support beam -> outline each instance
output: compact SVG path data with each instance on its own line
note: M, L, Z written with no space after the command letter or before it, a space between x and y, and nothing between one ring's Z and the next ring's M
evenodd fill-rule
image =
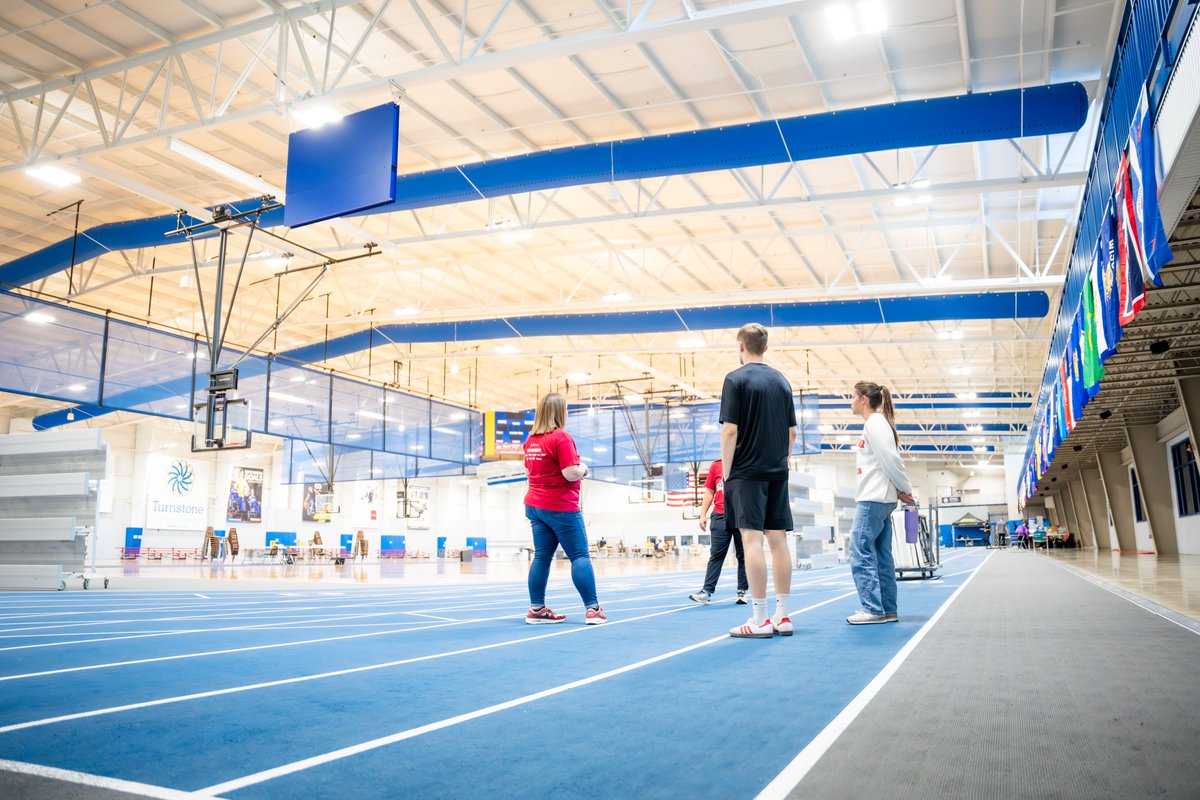
M1116 549L1132 553L1136 551L1132 494L1127 469L1123 466L1120 452L1101 452L1097 456L1102 485L1108 502L1117 538Z
M1082 547L1096 548L1096 540L1093 523L1081 480L1076 477L1068 481L1067 489L1078 526L1076 532L1077 540Z
M1133 456L1139 484L1156 552L1161 555L1178 555L1178 549L1173 498L1165 448L1158 440L1155 424L1127 426L1126 430Z
M1093 531L1097 550L1110 550L1114 548L1112 533L1110 526L1109 508L1104 492L1104 488L1098 467L1081 469L1081 482L1093 527Z
M1176 383L1180 401L1185 414L1190 438L1194 448L1200 443L1200 377L1190 377L1188 378L1177 379Z
M1068 530L1075 533L1077 541L1083 542L1082 530L1070 489L1069 483L1061 478L1058 483L1062 486L1056 504L1059 513L1060 525L1065 524Z

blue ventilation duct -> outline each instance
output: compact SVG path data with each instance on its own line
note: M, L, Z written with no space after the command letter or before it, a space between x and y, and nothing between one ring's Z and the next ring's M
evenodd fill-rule
M772 304L749 304L687 309L514 317L478 320L386 325L275 354L276 360L305 365L391 343L419 343L585 335L608 335L733 329L754 321L770 327L835 326L974 319L1042 318L1049 313L1049 297L1044 291L1023 291ZM138 388L112 398L114 404L126 407L191 393L191 379ZM33 420L34 428L40 430L67 424L69 410L78 419L100 416L116 409L84 405L40 415ZM243 363L247 371L259 367Z
M1074 132L1081 128L1087 115L1087 93L1079 82L905 102L844 111L551 150L396 177L396 201L364 213L377 214L570 186L758 166L877 151ZM176 215L170 215L98 226L81 233L76 250L76 263L113 251L164 245L165 235L176 227ZM65 240L0 266L0 282L20 287L70 267L71 239ZM282 209L265 216L261 223L268 227L282 224ZM234 208L245 210L256 206L257 199L234 202Z

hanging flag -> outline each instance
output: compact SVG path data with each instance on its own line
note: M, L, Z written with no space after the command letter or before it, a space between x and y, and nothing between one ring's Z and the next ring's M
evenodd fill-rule
M1118 284L1119 260L1117 253L1115 225L1114 217L1110 206L1103 215L1098 245L1097 261L1100 302L1098 309L1100 325L1103 331L1103 346L1100 353L1101 361L1107 360L1115 351L1122 336L1122 330L1119 319L1120 309L1120 288Z
M1098 272L1094 265L1086 280L1084 290L1084 316L1083 367L1084 387L1086 394L1086 400L1090 402L1100 390L1099 382L1104 377L1104 371L1100 356L1101 350L1100 339L1102 333L1097 307L1099 301L1098 286Z
M1147 94L1143 84L1131 131L1128 146L1128 154L1133 218L1137 233L1135 244L1140 263L1146 274L1156 286L1163 286L1158 272L1173 258L1162 221L1158 198L1157 156Z
M1070 432L1066 412L1066 389L1065 370L1063 362L1059 362L1059 379L1056 383L1055 413L1056 417L1055 436L1053 443L1051 457L1061 442L1066 439Z
M1114 197L1119 280L1121 304L1119 314L1119 321L1123 327L1133 321L1145 304L1145 290L1142 270L1137 260L1134 245L1136 234L1131 195L1127 157L1123 153L1118 174Z
M1064 348L1063 358L1059 365L1059 372L1061 384L1061 405L1063 416L1064 429L1061 437L1065 439L1074 428L1075 420L1071 413L1074 406L1072 399L1070 364L1071 359L1070 350L1070 337L1069 335Z
M1076 313L1069 342L1068 353L1070 360L1069 370L1071 389L1071 416L1075 424L1082 419L1084 408L1088 399L1085 391L1083 369L1083 347L1084 333L1083 329L1084 309L1081 305Z

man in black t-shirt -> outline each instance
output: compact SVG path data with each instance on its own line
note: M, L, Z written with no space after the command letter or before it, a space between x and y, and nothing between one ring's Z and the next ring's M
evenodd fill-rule
M776 634L790 636L794 632L788 613L792 564L785 533L793 528L788 491L788 463L796 433L796 416L791 386L779 371L763 363L768 335L764 326L753 323L742 326L737 335L741 367L725 376L719 419L723 423L721 439L727 529L739 529L743 540L747 576L750 587L753 616L747 623L731 629L729 635L740 638L770 638ZM766 565L762 549L764 532L771 551L776 595L776 612L773 618L767 616Z

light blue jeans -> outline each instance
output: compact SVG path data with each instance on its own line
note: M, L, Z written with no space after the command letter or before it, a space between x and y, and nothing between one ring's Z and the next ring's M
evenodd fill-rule
M872 615L897 614L897 585L892 548L893 529L891 515L897 506L896 502L858 502L855 519L850 539L851 550L850 555L851 573L857 588L863 610Z
M528 588L532 605L537 606L543 605L553 556L560 544L571 563L572 580L586 607L598 606L596 585L593 567L589 557L588 546L582 513L577 511L569 512L560 512L537 509L527 505L525 511L532 528L535 551L528 577Z

